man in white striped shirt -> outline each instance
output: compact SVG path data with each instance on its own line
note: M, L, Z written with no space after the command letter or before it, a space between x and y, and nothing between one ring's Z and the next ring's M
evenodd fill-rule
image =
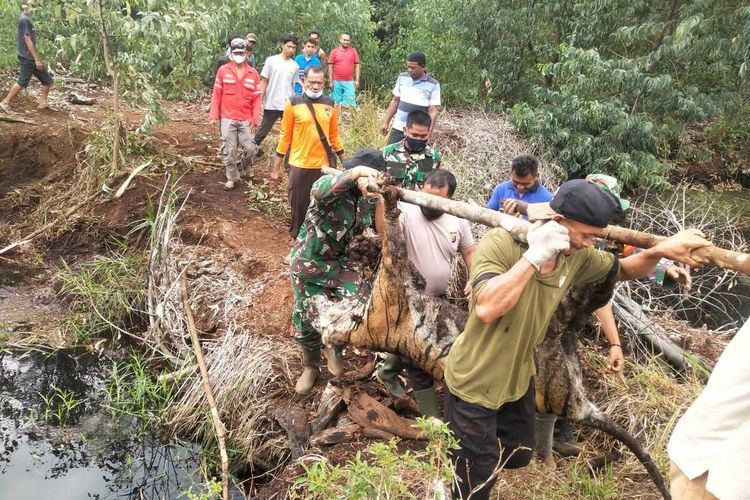
M421 52L412 52L407 58L407 71L398 75L393 91L393 97L388 109L382 128L383 135L389 135L386 144L391 144L401 141L404 137L404 130L408 113L417 110L428 112L432 120L430 135L435 126L438 110L441 103L440 83L426 72L426 55Z

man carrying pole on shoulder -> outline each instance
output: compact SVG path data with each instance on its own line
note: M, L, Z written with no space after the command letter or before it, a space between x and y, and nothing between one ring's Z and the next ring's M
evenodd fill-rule
M474 489L472 498L487 499L495 481L493 472L498 463L507 468L525 467L531 461L534 444L534 348L544 339L551 317L570 286L601 281L612 275L622 281L646 276L664 256L694 266L691 251L711 245L698 231L688 230L658 242L655 246L636 255L618 260L613 255L593 248L599 232L622 210L618 198L587 180L573 180L563 184L549 204L529 205L529 219L539 221L528 231L526 244L516 241L510 233L500 229L491 230L478 244L470 277L472 293L467 324L448 354L445 366L445 417L461 448L451 453L460 482L454 489L454 498L467 498Z
M384 210L381 196L367 192L367 181L371 178L378 178L386 169L379 150L360 150L355 156L344 161L345 171L334 175L325 175L315 182L310 193L311 202L291 254L290 272L294 297L292 321L296 331L295 339L302 347L304 369L295 386L295 391L300 394L306 394L312 389L320 373L321 355L321 335L311 326L311 318L308 312L308 301L317 294L342 299L352 295L363 297L369 296L368 285L360 276L347 254L346 247L351 240L369 226L374 226L376 232L382 234L384 222ZM343 362L339 350L329 346L325 350L329 371L336 376L344 373ZM375 201L374 220L367 201Z

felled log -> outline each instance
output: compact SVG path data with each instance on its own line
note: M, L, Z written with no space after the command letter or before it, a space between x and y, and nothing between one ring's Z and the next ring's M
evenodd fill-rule
M312 314L314 327L322 334L323 342L329 345L351 345L402 355L439 380L443 377L444 361L452 344L462 330L468 317L467 311L442 299L424 295L424 280L409 260L398 218L397 202L400 194L395 188L386 188L384 192L386 221L381 265L374 281L372 294L365 304L358 298L334 303L320 296L311 301L318 314ZM566 415L575 421L604 431L621 441L638 457L665 498L670 497L664 479L650 457L633 437L607 417L586 395L578 354L574 346L582 321L612 297L613 281L609 281L598 290L572 289L557 311L544 342L537 348L535 356L538 372L536 382L536 404L538 412Z
M313 435L310 439L310 444L317 447L330 446L343 442L353 440L356 436L362 432L362 427L357 424L350 424L323 430Z
M353 395L347 390L344 397L347 404L349 417L366 430L373 429L408 439L425 439L422 433L415 427L416 421L399 416L376 400L365 393L357 393ZM382 437L383 433L375 432L376 437Z
M667 362L677 370L683 372L691 369L697 363L702 369L695 372L706 380L712 369L703 359L690 355L668 339L664 333L655 325L649 322L645 316L641 307L632 299L621 293L615 293L612 303L615 315L630 326L644 343L656 352L662 355Z
M318 409L318 415L312 426L312 434L317 434L326 429L333 419L344 406L344 397L343 390L339 387L333 385L329 382L326 386L321 396Z

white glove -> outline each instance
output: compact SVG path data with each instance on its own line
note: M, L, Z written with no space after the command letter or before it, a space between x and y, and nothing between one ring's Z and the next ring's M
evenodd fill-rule
M570 247L570 243L568 229L554 221L544 222L540 221L531 226L527 234L527 240L530 248L522 255L538 270L544 264L557 256L558 253L568 250Z

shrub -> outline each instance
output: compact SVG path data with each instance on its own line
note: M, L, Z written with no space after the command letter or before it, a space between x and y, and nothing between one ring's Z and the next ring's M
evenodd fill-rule
M418 427L428 435L427 446L422 450L414 452L409 450L399 454L396 438L386 442L376 442L369 446L364 453L358 452L354 458L341 465L335 465L323 458L309 465L303 464L306 474L295 481L292 491L293 498L316 498L320 499L337 498L359 499L380 498L445 498L455 477L452 465L448 458L448 451L457 447L457 442L445 423L435 419L423 419L419 418Z

